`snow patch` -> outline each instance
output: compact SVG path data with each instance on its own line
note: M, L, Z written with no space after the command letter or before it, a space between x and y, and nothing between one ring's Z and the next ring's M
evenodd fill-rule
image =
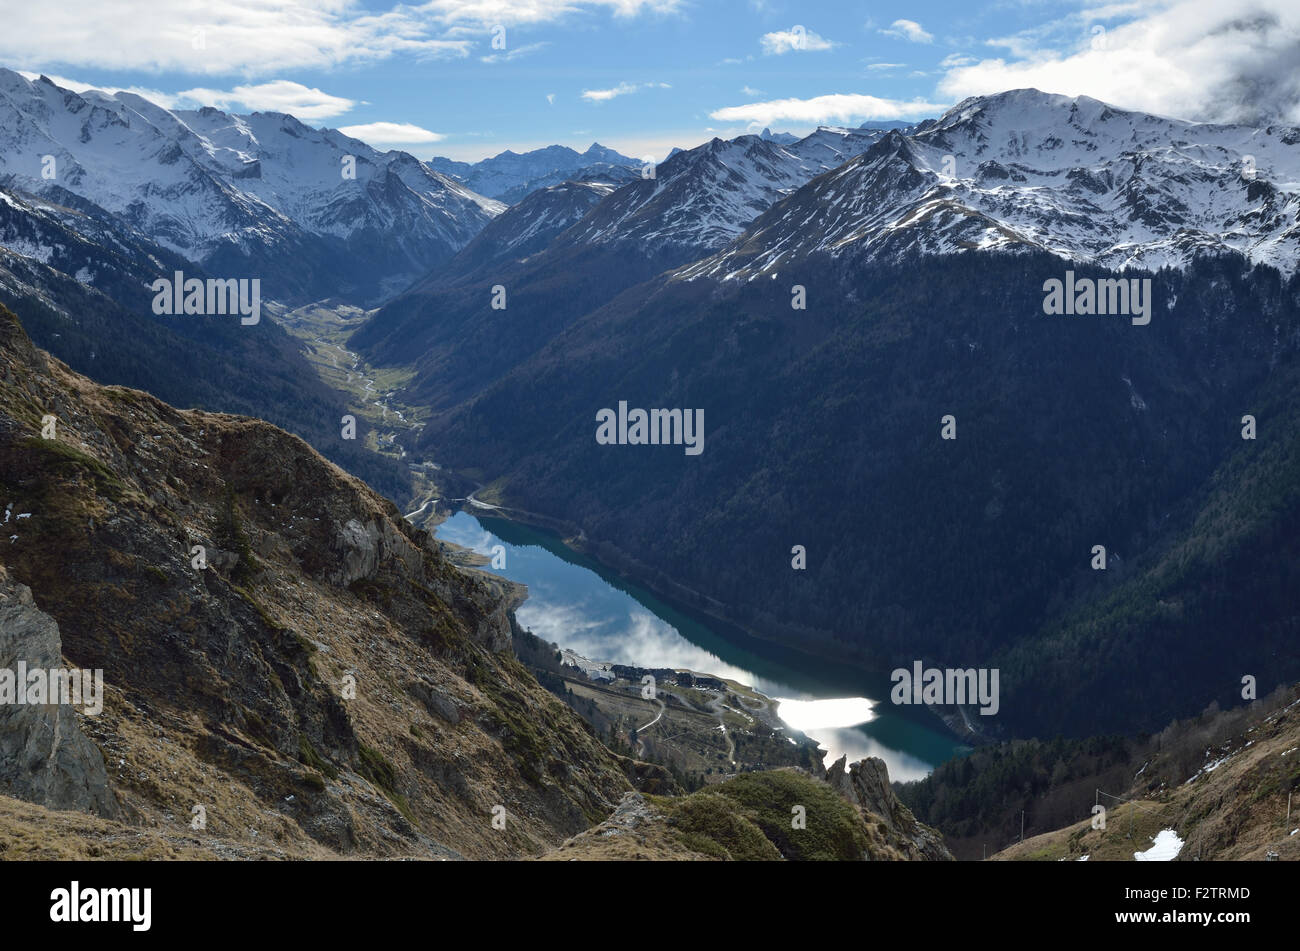
M1144 852L1134 852L1134 861L1170 861L1177 857L1185 843L1173 829L1164 829L1158 833L1153 842L1153 846Z

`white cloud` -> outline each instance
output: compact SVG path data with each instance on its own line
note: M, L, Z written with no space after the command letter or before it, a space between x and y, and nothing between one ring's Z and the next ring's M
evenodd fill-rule
M316 121L334 117L347 112L356 104L354 100L331 95L289 80L277 80L261 84L237 86L228 91L199 88L187 90L171 97L174 102L181 104L192 102L205 106L211 106L227 111L263 111L288 113L303 121Z
M762 91L758 89L746 85L741 88L741 94L748 96L757 96L762 95Z
M872 64L868 64L866 68L870 70L882 70L900 68L904 67L908 64L900 63L874 63Z
M939 84L939 92L957 99L1015 88L1031 87L1068 95L1087 95L1126 108L1203 121L1300 123L1300 6L1292 0L1159 0L1145 17L1094 33L1091 17L1075 17L1074 45L1065 52L1031 49L1010 61L999 57L953 68Z
M1050 45L1046 42L1048 30L1027 30L1015 35L988 39L983 44L987 46L1005 48L1013 57L1024 58L1040 56L1050 52Z
M939 62L939 67L947 69L962 66L969 65L978 61L973 57L968 55L955 53L947 56Z
M554 21L584 10L604 10L618 17L627 18L643 14L675 14L682 6L682 0L427 0L418 10L428 13L442 22L450 24L470 24L476 26L536 24Z
M813 31L797 25L788 30L767 33L760 38L760 45L764 54L771 55L780 55L794 51L819 51L831 49L834 44Z
M480 57L480 61L486 63L494 63L504 61L511 61L546 47L548 43L544 41L512 48L499 52Z
M371 12L352 0L296 0L292 4L260 0L123 0L87 2L31 3L9 0L4 3L4 28L0 33L0 61L35 70L70 66L111 70L171 71L194 75L243 75L250 78L293 69L329 69L339 65L372 62L403 53L421 58L465 58L483 33L495 24L540 24L591 11L605 11L620 17L676 12L681 0L436 0L412 6L393 0L387 11Z
M933 35L925 31L918 22L906 19L897 19L891 24L891 28L879 30L882 34L919 43L932 43Z
M807 125L844 124L874 120L890 120L923 117L941 112L946 106L930 102L893 100L858 94L831 94L807 99L784 99L722 108L709 113L710 117L722 121L736 121L769 125L782 121Z
M630 94L642 89L655 88L672 88L669 84L660 82L634 83L623 82L614 87L601 90L583 90L581 98L593 102L604 102L622 95Z
M166 109L192 109L204 106L211 106L225 111L246 112L264 111L289 113L304 121L322 120L346 113L357 103L353 100L328 94L318 89L287 80L276 80L260 84L236 86L228 91L198 87L174 93L139 87L120 87L97 85L57 75L48 75L49 79L59 86L80 94L92 89L111 95L121 92L136 94ZM26 78L34 80L41 74L19 71Z
M550 93L545 96L549 105L553 105L557 94Z
M343 127L338 130L344 134L371 144L378 143L389 145L407 145L433 143L443 140L445 136L409 123L375 122Z

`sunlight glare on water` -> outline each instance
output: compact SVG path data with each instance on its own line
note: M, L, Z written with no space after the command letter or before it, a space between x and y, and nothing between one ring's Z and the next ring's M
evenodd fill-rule
M495 527L527 540L506 542L474 515L459 511L438 526L437 537L488 557L504 549L504 565L496 571L528 587L528 597L516 610L517 621L540 638L595 662L688 670L748 685L779 703L778 716L791 731L800 731L820 745L828 766L843 755L852 763L872 755L886 761L892 780L922 779L935 765L954 754L956 743L936 730L902 719L891 705L856 694L855 686L838 677L838 665L809 662L805 654L797 657L800 668L761 652L766 645L755 643L742 649L717 636L707 626L624 582L612 583L555 540L546 548L543 534L504 522Z
M811 700L795 700L783 698L776 698L779 704L777 714L783 722L795 729L803 731L832 728L847 728L869 722L875 718L873 702L865 697Z

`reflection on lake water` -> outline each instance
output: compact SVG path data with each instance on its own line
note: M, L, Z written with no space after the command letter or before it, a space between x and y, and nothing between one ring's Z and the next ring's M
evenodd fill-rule
M921 716L906 715L886 700L889 681L749 636L716 621L699 619L608 572L594 562L570 550L551 534L501 519L479 517L460 511L437 527L436 538L488 555L497 544L505 548L504 568L486 569L528 586L530 596L515 612L520 624L539 637L592 660L645 667L683 668L744 683L780 702L778 714L789 727L803 731L827 751L826 765L846 754L850 763L872 755L885 760L891 779L904 781L924 777L939 763L967 749Z

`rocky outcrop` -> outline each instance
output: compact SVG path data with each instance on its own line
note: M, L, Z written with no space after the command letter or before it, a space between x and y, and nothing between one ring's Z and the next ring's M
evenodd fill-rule
M474 640L493 652L511 651L512 643L512 613L506 604L503 602L496 605L492 611L485 615L474 632Z
M3 656L102 672L113 689L101 715L79 719L71 710L7 710L0 721L0 797L107 814L115 798L125 822L158 829L223 855L272 841L289 853L330 856L500 859L536 855L609 815L630 785L622 765L566 706L542 688L512 656L508 602L482 575L458 568L389 501L315 452L305 441L261 420L174 408L140 391L98 385L35 349L12 314L0 306L0 522L11 507L0 556L15 586L4 594ZM498 805L510 816L505 830L492 825Z
M110 818L119 815L119 806L109 788L102 754L83 733L73 707L56 702L39 705L0 701L0 793L56 809L75 809ZM58 624L34 605L29 587L14 582L0 565L0 671L17 672L21 662L27 670L47 671L63 667ZM25 685L19 682L16 689L23 690Z
M888 776L886 764L880 758L870 757L846 767L847 757L841 757L827 771L825 779L840 795L857 805L865 813L884 826L883 832L891 845L913 859L948 861L954 860L937 831L919 822L894 793Z
M369 520L364 525L355 518L349 518L344 525L338 527L334 547L340 563L330 576L335 585L346 586L358 580L373 578L383 564L398 562L410 578L416 576L420 569L421 555L418 549L388 521Z
M461 717L460 707L454 699L431 683L426 681L416 681L408 688L413 695L422 702L427 711L447 723L454 726L460 723Z

